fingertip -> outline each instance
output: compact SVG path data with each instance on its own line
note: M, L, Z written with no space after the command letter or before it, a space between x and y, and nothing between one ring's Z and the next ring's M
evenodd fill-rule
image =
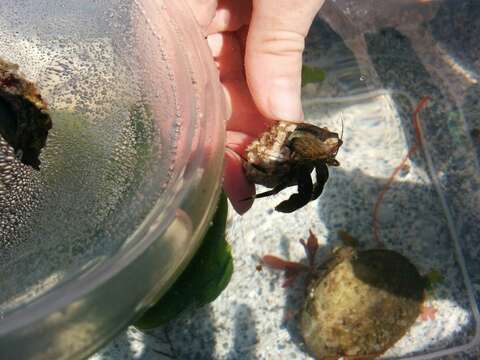
M296 33L290 34L282 34L283 38L271 33L264 35L260 32L248 36L245 59L245 69L246 81L254 102L262 115L268 118L277 120L300 121L303 117L303 113L301 101L301 75L303 43L304 39ZM270 38L265 40L265 36Z
M296 75L290 79L286 78L279 78L272 82L266 103L266 107L265 111L267 112L269 117L276 119L290 121L301 121L303 118L303 113L301 101L300 86L299 82L300 74L300 70Z
M187 0L187 3L192 11L193 15L204 32L206 32L207 28L214 18L218 4L218 0L206 0L202 1L192 0Z
M303 117L301 102L301 81L302 55L305 45L305 38L315 16L323 3L323 0L263 0L254 3L245 51L245 60L246 80L254 101L262 115L268 118L279 120L302 121Z
M209 34L221 32L232 32L236 31L243 26L249 24L252 6L250 1L226 0L219 0L215 15L207 29L207 33Z
M232 109L232 116L228 119L227 129L233 131L242 132L254 137L257 137L268 129L273 124L272 120L261 115L252 99L252 97L244 80L227 79L222 84L225 90L228 99Z
M254 184L249 183L244 174L242 160L235 152L227 148L225 153L224 176L224 182L223 187L233 207L238 214L242 215L251 208L253 201L253 197L255 193L255 188Z
M253 200L242 200L244 201L233 200L230 196L229 198L229 194L227 190L225 190L234 209L239 215L243 215L244 214L251 208L253 204Z
M228 150L232 150L237 156L241 158L245 152L246 148L256 139L249 135L242 132L232 131L228 130L227 133L226 145Z

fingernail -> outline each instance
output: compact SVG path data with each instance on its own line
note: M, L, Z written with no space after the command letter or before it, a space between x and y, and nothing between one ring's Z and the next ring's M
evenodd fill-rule
M302 121L303 115L300 97L300 92L294 82L287 79L282 79L274 82L269 95L269 104L271 112L275 120Z

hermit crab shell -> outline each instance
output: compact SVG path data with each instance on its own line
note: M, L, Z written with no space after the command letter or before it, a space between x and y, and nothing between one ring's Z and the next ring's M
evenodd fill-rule
M296 128L298 124L284 121L279 121L269 129L269 131L264 132L260 138L252 142L246 149L246 162L244 162L245 175L250 182L272 188L285 179L291 169L291 165L288 161L290 160L291 152L289 148L285 146L289 136Z
M0 59L0 134L3 138L14 150L18 157L23 163L32 167L38 170L40 163L39 156L42 148L45 146L48 133L52 126L52 122L47 110L47 105L41 96L33 83L25 79L23 75L19 71L18 65L10 63L4 60Z
M336 250L334 258L329 261L320 277L311 284L304 308L300 316L300 328L307 348L317 359L334 359L342 357L369 355L373 357L380 355L401 338L415 322L420 313L425 291L425 282L414 265L402 255L394 251L383 249L357 251L349 246Z

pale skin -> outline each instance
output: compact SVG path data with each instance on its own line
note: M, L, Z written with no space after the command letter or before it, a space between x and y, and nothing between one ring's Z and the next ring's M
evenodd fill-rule
M303 115L300 98L302 55L306 36L315 16L325 0L187 0L202 31L206 37L219 72L220 81L223 87L228 111L227 134L227 143L225 155L224 188L234 208L239 214L243 214L252 206L253 200L244 200L255 195L255 186L246 180L243 170L241 157L247 145L269 127L273 120L303 121Z

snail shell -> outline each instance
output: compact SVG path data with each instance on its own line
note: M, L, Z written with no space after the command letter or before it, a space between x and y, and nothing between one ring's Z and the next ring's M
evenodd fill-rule
M384 249L357 251L349 246L336 250L334 258L327 263L326 269L310 286L306 302L300 317L300 327L306 346L314 356L320 359L333 359L345 356L380 355L400 339L415 322L420 313L425 291L425 281L416 268L407 258L397 252Z

